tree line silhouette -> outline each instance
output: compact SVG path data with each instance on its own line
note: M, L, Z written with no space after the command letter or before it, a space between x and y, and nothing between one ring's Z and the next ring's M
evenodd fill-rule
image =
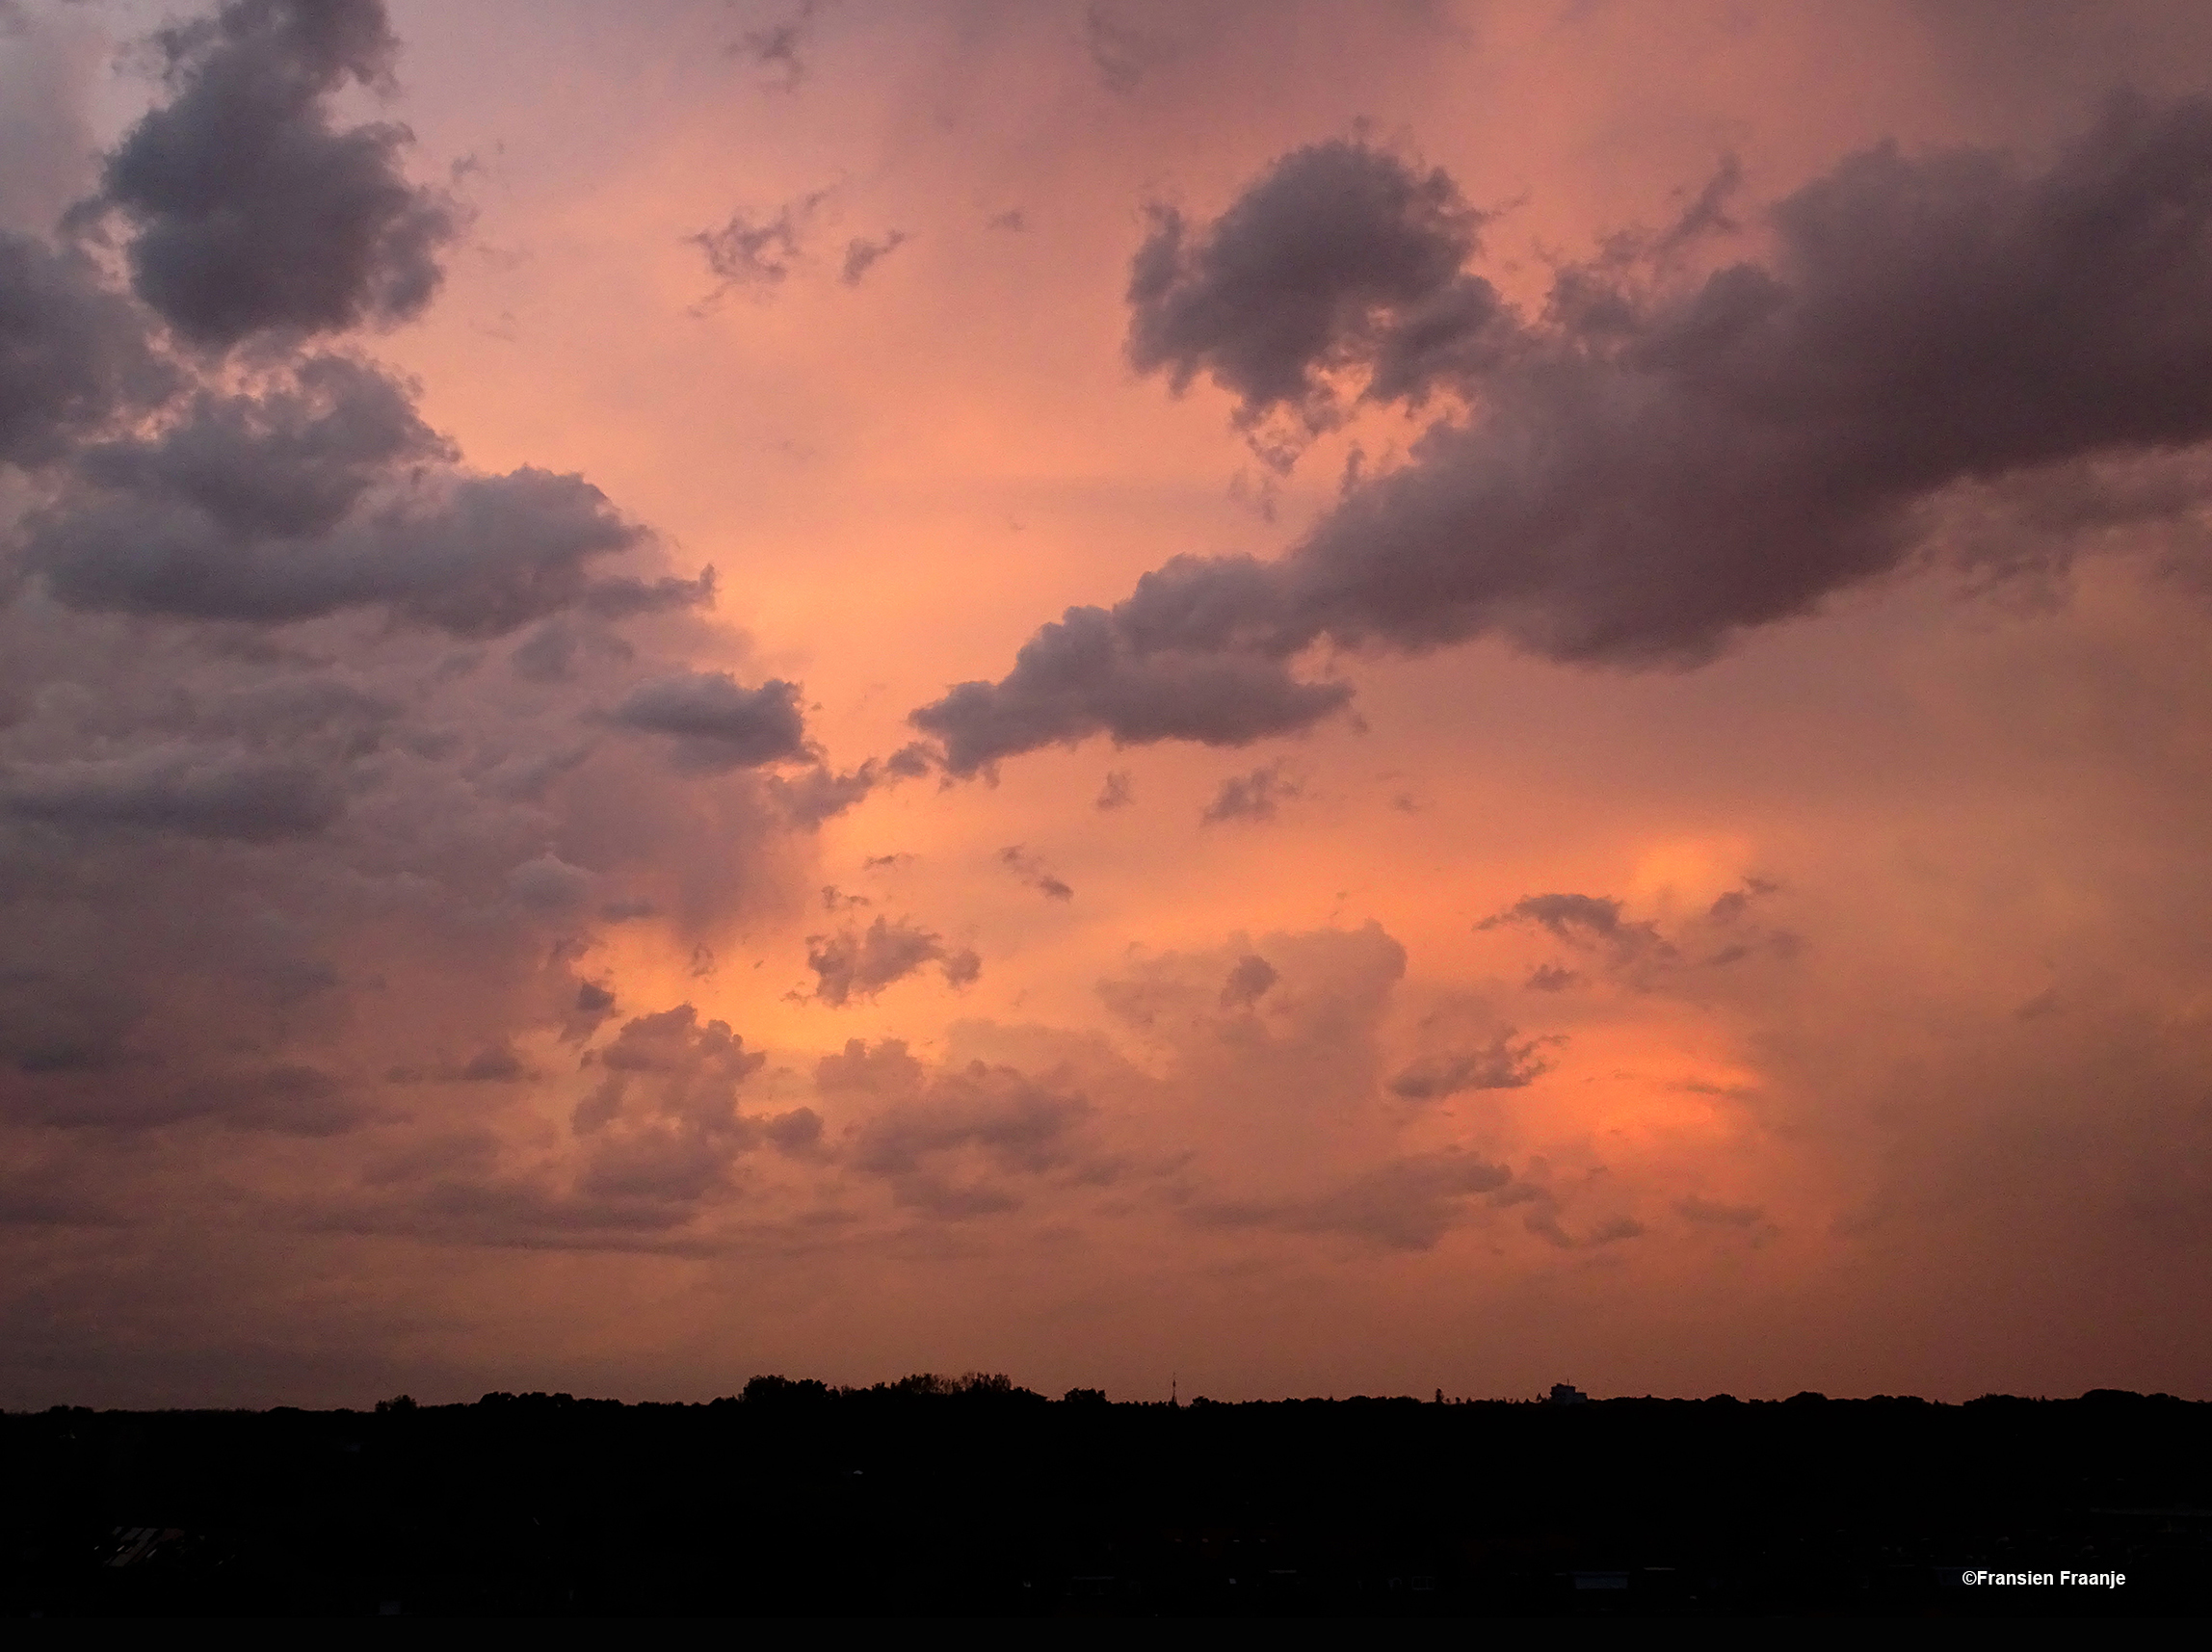
M918 1374L859 1388L766 1374L707 1403L632 1403L556 1393L491 1393L469 1404L419 1403L405 1394L357 1410L96 1412L76 1406L0 1417L0 1610L60 1613L644 1613L1336 1614L2199 1612L2212 1572L2212 1405L2106 1390L2061 1402L1992 1396L1959 1405L1906 1399L1460 1401L1369 1398L1237 1403L1117 1403L1088 1387L1050 1400L997 1374ZM1995 1589L1959 1584L1971 1569L2125 1573L2121 1587Z

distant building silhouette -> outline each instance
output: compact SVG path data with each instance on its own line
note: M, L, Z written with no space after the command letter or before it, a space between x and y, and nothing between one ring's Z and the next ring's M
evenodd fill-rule
M1556 1405L1567 1405L1588 1403L1589 1396L1570 1384L1559 1383L1552 1386L1547 1403Z

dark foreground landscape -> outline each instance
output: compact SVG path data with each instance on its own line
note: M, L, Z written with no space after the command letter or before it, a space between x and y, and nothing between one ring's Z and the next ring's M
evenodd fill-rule
M1011 1614L2202 1613L2212 1573L2212 1405L2105 1390L2064 1402L1991 1397L1956 1406L1909 1399L1448 1403L1369 1399L1255 1403L1116 1404L1084 1390L1053 1402L992 1377L923 1377L859 1391L755 1377L740 1397L685 1406L494 1393L468 1406L388 1402L372 1412L101 1412L74 1409L0 1416L5 1542L0 1599L11 1613L967 1613ZM2124 1574L2123 1585L1964 1583L1966 1572Z

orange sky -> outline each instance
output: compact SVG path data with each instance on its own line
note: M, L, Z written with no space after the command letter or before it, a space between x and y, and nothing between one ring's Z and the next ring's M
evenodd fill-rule
M1130 1398L1393 1392L1520 1395L1565 1379L1596 1394L2212 1392L2212 1338L2191 1304L2212 1243L2212 970L2202 841L2212 758L2201 449L2152 454L2187 504L2157 526L2101 531L2060 574L1975 581L1937 553L1973 532L2038 533L1961 483L1923 501L1927 551L1681 669L1557 664L1487 638L1405 658L1375 647L1308 657L1356 685L1355 714L1241 748L1089 740L1009 757L989 777L888 782L815 826L782 817L768 769L699 774L618 733L621 682L575 687L573 764L488 825L427 779L360 781L340 826L370 848L241 847L206 878L245 933L294 934L339 983L262 1014L176 957L150 976L128 1074L241 1050L330 1076L348 1110L313 1127L225 1113L69 1114L29 1062L6 1086L0 1403L351 1403L511 1388L705 1399L764 1371L860 1383L929 1368ZM806 734L833 773L888 757L950 683L1002 677L1034 629L1182 554L1279 556L1331 511L1353 449L1388 470L1449 407L1362 407L1278 475L1254 456L1216 381L1177 394L1125 357L1129 267L1155 200L1206 223L1300 144L1355 136L1448 172L1487 220L1475 267L1533 316L1559 268L1675 217L1730 154L1744 171L1726 259L1765 256L1765 207L1873 144L2000 146L2040 167L2117 85L2169 99L2205 91L2209 14L2179 6L1294 5L390 4L397 84L337 93L334 118L403 120L408 173L466 210L428 309L341 343L417 380L421 414L479 472L579 472L652 537L624 566L718 579L714 606L638 619L635 658L802 685ZM0 88L38 86L52 118L4 126L7 225L40 235L161 90L115 50L157 14L32 6L0 46ZM331 614L268 631L279 645L458 729L538 716L562 694L506 671L510 639L416 638L387 616ZM24 707L151 703L152 686L63 644L9 690ZM809 957L878 920L935 937L930 959L841 998ZM86 897L17 919L21 978L150 920ZM794 206L781 279L724 283L696 237ZM66 616L31 588L19 623L141 651L152 621ZM9 750L9 763L119 761L137 735ZM1616 904L1614 931L1514 910L1566 893ZM1207 822L1225 781L1265 770L1266 807ZM543 854L586 895L539 898L521 867ZM536 750L487 738L467 784ZM696 1125L718 1082L749 1123ZM0 493L18 517L46 499L30 471ZM904 237L849 283L847 246ZM626 1073L621 1109L592 1124L592 1095ZM498 1082L463 1082L479 1051L504 1052ZM580 1026L580 984L614 998ZM791 59L756 49L790 21Z

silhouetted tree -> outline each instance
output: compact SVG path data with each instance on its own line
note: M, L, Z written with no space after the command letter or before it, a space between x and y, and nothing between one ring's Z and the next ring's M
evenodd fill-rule
M829 1399L830 1391L825 1383L814 1378L789 1379L777 1375L756 1375L748 1381L742 1392L742 1399L749 1403L783 1403Z

